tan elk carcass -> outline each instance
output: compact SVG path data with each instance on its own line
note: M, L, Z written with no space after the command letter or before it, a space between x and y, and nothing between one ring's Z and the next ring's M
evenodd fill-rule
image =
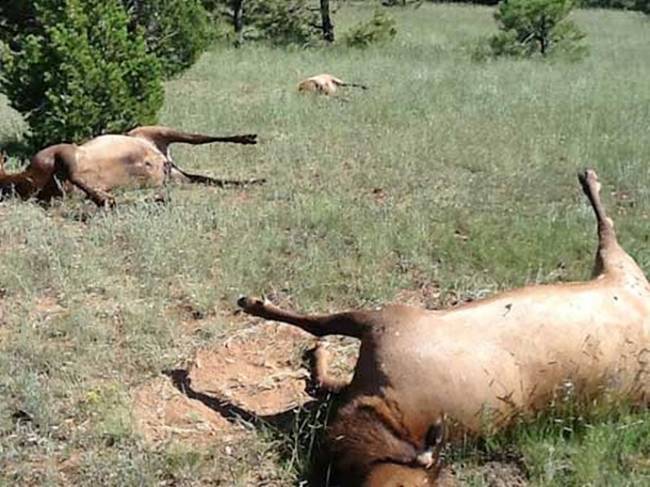
M379 309L310 316L282 310L263 300L241 297L238 304L248 314L295 325L316 336L345 335L361 339L360 355L350 384L338 384L328 378L324 361L316 367L316 379L323 387L341 391L341 405L327 430L327 443L335 467L352 485L395 486L435 485L434 457L440 418L447 415L447 428L452 438L458 434L479 434L502 428L548 407L551 401L568 387L574 396L590 400L600 397L625 399L646 406L650 401L650 286L639 266L618 244L612 221L607 217L599 196L600 187L595 172L588 170L578 178L597 218L598 248L592 281L523 287L451 309L432 311L394 304Z
M302 81L298 84L298 92L310 92L319 93L327 95L334 95L337 91L339 87L356 87L366 90L367 86L360 84L346 82L329 74L322 74L313 76Z
M228 136L224 137L187 133L163 126L144 126L133 129L125 135L101 135L80 145L70 144L58 144L46 148L35 154L22 172L8 175L0 163L0 194L14 192L26 199L32 197L45 201L77 188L81 190L98 205L113 204L113 199L109 192L115 188L128 186L149 187L159 187L169 180L220 186L250 184L264 181L254 179L243 181L223 180L186 172L177 166L171 158L169 146L174 143L185 143L194 145L221 142L241 144L257 144L256 134Z

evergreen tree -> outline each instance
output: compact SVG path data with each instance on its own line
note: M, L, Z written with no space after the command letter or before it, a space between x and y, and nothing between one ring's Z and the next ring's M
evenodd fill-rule
M12 49L4 54L3 69L0 79L0 90L6 94L12 107L23 114L31 130L26 139L33 150L58 142L77 142L105 132L121 132L138 124L153 123L163 101L163 92L159 62L153 54L149 54L143 37L140 32L129 32L129 18L120 0L42 0L35 3L33 30L16 34Z

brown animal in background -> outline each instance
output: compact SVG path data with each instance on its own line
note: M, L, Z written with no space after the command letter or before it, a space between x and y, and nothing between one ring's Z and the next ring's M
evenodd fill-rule
M357 87L366 90L367 86L359 84L345 82L329 74L322 74L305 79L298 84L298 92L312 92L321 93L327 95L334 95L339 87Z
M360 353L352 381L342 389L342 405L328 428L327 441L334 466L350 479L350 485L393 485L434 485L436 475L427 470L432 450L432 433L443 414L451 419L447 426L453 438L465 433L478 435L514 424L514 420L547 408L554 397L568 389L575 397L590 400L600 397L624 399L648 405L650 396L650 286L639 266L618 244L612 221L607 217L599 196L600 187L595 172L588 170L578 178L597 218L598 244L594 277L591 281L525 287L450 309L432 311L394 304L380 309L311 316L283 310L261 300L242 297L237 303L247 314L291 324L317 336L337 334L361 339ZM327 378L325 363L316 366L316 381L335 390L343 387Z
M109 192L115 188L129 186L158 187L170 180L219 186L252 184L264 181L255 179L244 181L223 180L185 172L172 161L168 146L174 143L186 143L194 145L221 142L244 144L257 144L256 134L220 137L187 133L160 126L146 126L133 129L125 135L101 135L80 145L70 144L59 144L45 148L32 157L26 168L21 173L7 174L0 160L0 194L14 192L24 199L32 197L45 201L71 191L75 187L81 190L98 205L113 204L113 199Z

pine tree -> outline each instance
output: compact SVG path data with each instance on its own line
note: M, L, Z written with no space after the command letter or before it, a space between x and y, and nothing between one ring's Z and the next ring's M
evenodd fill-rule
M143 36L137 32L129 32L129 18L120 0L42 0L35 3L35 27L31 32L19 33L14 40L14 46L4 57L0 88L7 96L12 107L23 114L31 129L26 139L33 150L58 142L77 142L105 132L120 132L139 124L154 122L164 99L160 66L156 57L148 52Z

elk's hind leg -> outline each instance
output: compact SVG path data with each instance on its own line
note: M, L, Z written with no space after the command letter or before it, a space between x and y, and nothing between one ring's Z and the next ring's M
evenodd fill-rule
M115 204L114 199L110 194L95 188L78 173L76 165L76 147L69 145L62 145L58 147L54 156L55 166L54 164L55 173L61 180L68 181L81 190L98 206L103 207L113 207Z
M248 314L260 317L265 319L278 321L294 325L316 336L341 335L359 338L370 328L373 318L373 312L358 311L321 315L304 315L291 311L280 309L267 301L255 298L241 297L237 303L242 310Z
M595 171L588 169L578 176L583 190L589 201L595 214L597 222L598 246L593 274L597 276L603 274L633 274L642 277L645 283L645 276L636 263L623 249L618 243L613 222L608 216L600 198L600 192L601 186Z
M84 192L97 206L113 208L115 205L115 200L112 195L97 189L93 188L82 179L77 177L76 175L69 175L69 181Z

